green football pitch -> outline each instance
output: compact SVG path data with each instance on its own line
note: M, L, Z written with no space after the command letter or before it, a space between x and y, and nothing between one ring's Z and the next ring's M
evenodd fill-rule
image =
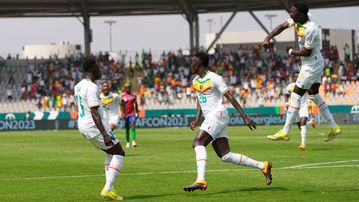
M307 142L307 150L303 152L298 149L300 142L299 128L294 127L290 135L292 139L287 142L276 142L267 140L265 135L274 134L280 126L259 126L257 130L252 133L247 127L229 127L230 143L232 152L244 154L256 160L269 160L273 162L273 183L269 186L265 185L265 181L261 172L257 169L220 162L210 145L206 148L208 152L207 171L206 176L208 187L207 191L198 191L189 193L183 192L183 186L192 183L196 176L195 154L191 146L195 133L187 128L138 129L137 142L139 147L126 149L126 155L124 165L115 186L123 196L125 200L144 201L359 201L359 125L348 125L342 126L343 132L333 142L324 143L327 127L321 124L317 129L308 129ZM76 131L33 131L29 132L0 132L0 201L104 201L99 195L104 183L104 174L103 167L105 154L97 150ZM119 139L123 142L123 130L116 130Z

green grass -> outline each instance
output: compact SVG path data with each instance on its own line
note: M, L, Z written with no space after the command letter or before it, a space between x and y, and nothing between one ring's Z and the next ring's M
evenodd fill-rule
M126 155L123 169L116 183L116 187L127 200L142 201L355 201L359 200L358 176L359 158L359 140L358 135L359 125L342 126L343 134L333 141L328 143L323 143L327 129L323 125L316 129L309 129L307 139L307 149L304 153L298 149L300 142L298 129L294 126L291 135L292 139L288 142L274 142L266 140L265 136L276 132L280 126L265 127L261 125L255 133L244 127L229 127L230 145L233 152L241 153L258 160L269 160L273 162L273 183L269 186L265 185L264 178L260 171L255 169L221 162L216 156L212 148L208 146L207 177L208 188L206 192L200 192L186 193L182 190L183 186L192 183L196 176L195 155L191 145L194 135L188 128L174 129L138 129L138 148L126 149ZM0 201L105 201L98 196L104 184L103 168L104 153L95 149L76 131L33 131L29 132L0 132ZM293 169L285 168L304 164L316 164ZM122 142L123 140L123 130L116 130ZM325 164L317 163L334 162ZM338 161L343 163L333 163Z

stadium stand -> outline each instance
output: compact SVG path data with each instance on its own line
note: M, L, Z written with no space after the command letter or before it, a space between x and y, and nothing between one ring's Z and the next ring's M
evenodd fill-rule
M83 55L76 55L62 59L54 58L46 59L23 60L14 58L9 58L0 62L0 113L13 112L46 111L56 110L65 111L75 107L75 101L72 88L80 79L82 74L80 66L83 59ZM130 60L127 64L110 60L108 54L99 53L96 57L102 67L102 80L107 80L111 82L111 91L120 92L124 82L131 82L133 89L138 95L140 105L145 109L191 108L195 108L195 97L190 85L192 79L190 66L191 58L185 55L180 50L176 53L172 52L163 52L158 61L154 61L150 52L143 52L134 56L134 61ZM227 52L217 49L211 57L210 70L219 73L224 77L227 84L231 87L236 98L246 107L269 106L280 106L284 101L284 91L287 84L293 81L293 76L300 71L300 59L287 56L280 56L273 52L269 53L263 52L258 45L251 47L242 47L235 51ZM321 93L331 105L348 104L359 104L359 85L358 81L359 75L359 60L357 55L353 60L339 61L335 47L330 50L324 52L326 64L323 74L323 84L321 88Z

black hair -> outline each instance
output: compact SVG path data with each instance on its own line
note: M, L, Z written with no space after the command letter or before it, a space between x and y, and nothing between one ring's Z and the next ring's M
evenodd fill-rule
M308 13L309 9L307 5L302 3L296 3L295 5L294 3L294 7L298 10L299 13L306 14Z
M85 72L89 72L93 69L92 68L96 66L96 60L92 59L88 59L84 61L82 65L82 67L84 71Z
M105 84L105 83L109 85L110 84L109 81L105 80L101 82L101 85Z
M208 67L209 62L209 58L207 54L203 52L197 52L199 53L195 54L195 57L198 57L201 61L202 66L207 67Z

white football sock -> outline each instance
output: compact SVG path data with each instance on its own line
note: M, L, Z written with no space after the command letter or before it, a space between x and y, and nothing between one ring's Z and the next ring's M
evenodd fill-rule
M333 128L336 127L336 123L331 113L330 112L328 107L326 103L320 94L316 94L315 96L314 94L314 101L318 108L319 108L320 114L324 116L328 122L328 124L329 128Z
M312 123L312 119L309 119L309 120L306 124L307 127L311 125L312 125L313 121Z
M110 163L108 171L108 175L106 179L106 183L104 189L108 191L113 189L115 181L122 167L123 163L123 156L119 155L113 155L112 159Z
M240 164L243 165L257 168L261 170L264 168L264 163L262 162L257 161L250 158L244 155L235 153L229 152L221 158L223 162L228 162L236 164Z
M299 109L301 98L301 96L293 92L292 94L291 92L291 98L290 96L291 102L289 103L291 103L287 111L286 117L286 121L284 126L282 130L283 133L287 134L290 132L291 126L295 117L297 116Z
M107 154L107 156L105 160L105 175L107 181L109 166L111 161L113 157L113 155L109 154Z
M205 180L205 171L206 167L207 155L206 148L203 146L196 146L194 149L196 154L197 172L197 180Z
M305 146L306 142L306 134L307 128L305 124L304 126L299 127L301 128L301 144L304 144Z

